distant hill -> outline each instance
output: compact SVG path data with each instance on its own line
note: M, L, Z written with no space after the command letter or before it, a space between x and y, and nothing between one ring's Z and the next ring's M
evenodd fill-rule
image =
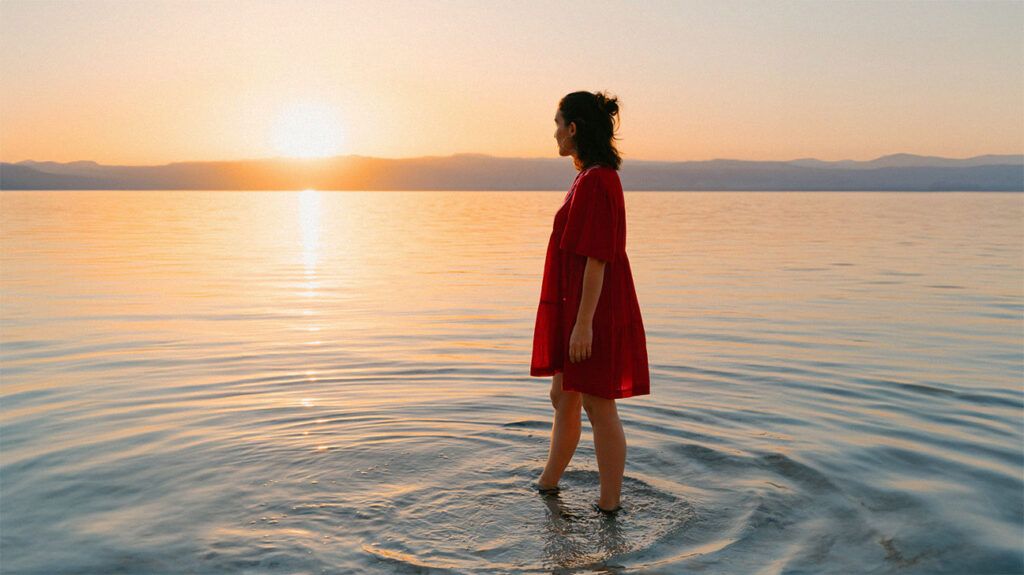
M26 161L0 164L0 190L75 190L96 189L169 190L176 189L209 190L451 190L565 190L576 173L569 158L502 158L477 153L400 159L387 159L352 155L310 160L274 158L268 159L208 162L185 162L154 166L115 166L86 161L66 163ZM726 159L680 162L645 161L624 159L620 177L626 191L729 190L778 190L993 191L1024 191L1024 155L986 155L960 159L895 153L868 161L824 161L808 158L786 161L750 161Z

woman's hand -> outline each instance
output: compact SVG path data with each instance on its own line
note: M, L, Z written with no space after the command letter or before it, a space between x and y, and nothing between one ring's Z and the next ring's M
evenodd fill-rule
M592 346L593 332L591 323L582 322L576 321L570 337L569 348L569 358L572 363L577 363L590 358L592 351Z

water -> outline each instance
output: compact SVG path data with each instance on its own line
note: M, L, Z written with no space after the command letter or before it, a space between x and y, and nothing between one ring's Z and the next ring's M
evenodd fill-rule
M598 495L598 474L588 421L559 498L547 499L530 490L546 459L552 409L547 396L551 379L527 376L545 243L563 192L262 193L186 192L6 192L1 194L0 566L4 573L815 573L1019 573L1024 571L1024 193L627 193L628 247L648 335L653 395L618 401L629 445L621 515L609 522L588 508Z

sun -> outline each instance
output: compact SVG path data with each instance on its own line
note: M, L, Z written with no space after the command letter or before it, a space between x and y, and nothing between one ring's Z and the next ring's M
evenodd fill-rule
M343 136L337 115L331 107L315 102L298 102L290 105L280 111L271 128L272 145L276 152L286 156L298 158L313 158L335 155L340 152L343 141Z

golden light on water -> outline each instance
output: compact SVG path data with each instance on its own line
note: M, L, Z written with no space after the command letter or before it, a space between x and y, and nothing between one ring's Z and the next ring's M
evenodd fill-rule
M301 255L304 266L304 283L305 291L299 293L313 306L318 295L317 289L319 282L317 278L318 262L320 255L323 231L321 227L322 215L321 194L314 189L306 189L298 194L298 224L301 237ZM302 313L305 317L318 315L314 309L304 309ZM322 345L320 340L306 341L306 345L315 346ZM311 375L312 371L306 374Z
M271 129L272 147L280 154L295 158L315 158L340 154L344 138L335 108L316 102L296 102L280 111L275 119Z
M299 223L302 245L302 254L309 292L305 295L314 295L316 286L315 276L321 241L321 198L320 193L312 189L308 189L299 193Z

